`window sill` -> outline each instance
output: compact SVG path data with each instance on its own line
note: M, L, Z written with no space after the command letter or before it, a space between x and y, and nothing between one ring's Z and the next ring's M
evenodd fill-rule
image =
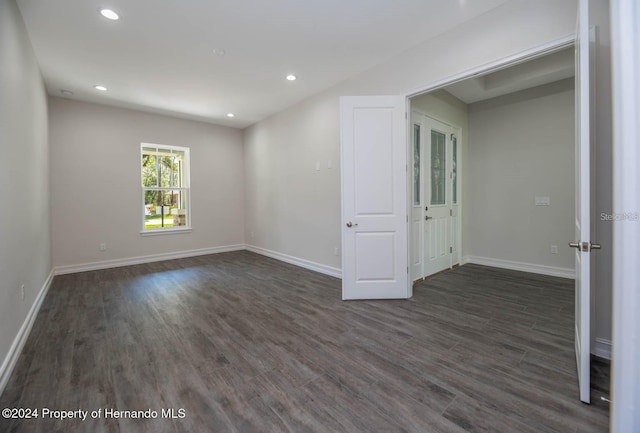
M140 236L148 236L165 235L185 233L190 233L193 229L190 227L186 227L182 228L160 229L148 230L144 230L140 232Z

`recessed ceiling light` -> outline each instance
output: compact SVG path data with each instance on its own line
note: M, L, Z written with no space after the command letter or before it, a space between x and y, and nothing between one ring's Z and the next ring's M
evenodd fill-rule
M110 20L118 20L119 16L116 12L112 10L107 8L102 8L104 9L100 9L100 14L104 17Z
M233 113L227 113L227 114L226 116L230 118L236 117L235 116L235 114Z
M217 56L221 57L225 55L226 53L227 52L223 49L219 48L215 48L214 50L213 48L213 53Z
M290 74L286 76L286 80L291 81L295 81L297 78L297 76L292 74Z
M60 91L63 96L69 97L73 96L73 92L69 90L63 89L60 90Z
M107 91L107 88L104 86L100 85L96 85L93 87L97 90L102 91Z

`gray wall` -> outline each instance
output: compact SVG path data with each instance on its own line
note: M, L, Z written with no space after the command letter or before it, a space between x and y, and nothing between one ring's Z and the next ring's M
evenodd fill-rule
M576 2L572 0L512 0L485 14L420 45L301 103L247 128L244 135L246 184L245 205L247 220L245 235L248 244L334 268L340 268L341 258L333 254L334 247L340 244L340 173L338 167L339 145L339 95L354 95L403 94L444 78L530 49L573 33L576 21ZM328 169L325 162L332 158L334 168ZM322 170L315 171L315 164L319 160Z
M48 278L51 268L49 209L49 151L47 141L47 101L42 78L18 8L13 0L0 0L0 152L2 156L2 167L0 174L0 297L0 381L4 379L1 375L6 372L9 351L29 311ZM21 300L21 284L25 284L25 299Z
M575 148L574 129L574 92L573 79L567 79L469 105L469 155L464 164L468 188L464 210L470 217L465 235L468 239L465 255L557 268L571 274L574 268L574 251L566 244L574 237L574 152ZM550 197L551 206L535 206L535 196ZM551 245L558 246L558 254L551 254Z
M244 173L243 160L242 131L226 127L58 98L50 98L50 127L53 265L59 267L216 247L222 247L243 244L244 211L243 206ZM191 194L192 232L147 236L141 236L140 142L190 147L191 167ZM107 243L107 251L98 251L101 242Z

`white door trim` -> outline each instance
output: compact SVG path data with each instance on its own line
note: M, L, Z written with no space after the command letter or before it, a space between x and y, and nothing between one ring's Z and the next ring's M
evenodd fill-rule
M442 88L447 86L476 76L494 72L540 57L575 46L576 33L572 33L566 36L510 56L505 57L443 78L413 89L403 94L407 99Z
M640 309L640 273L637 266L640 261L640 254L637 243L640 238L640 221L632 219L640 213L640 199L638 195L640 180L637 169L640 164L640 126L637 120L640 116L640 85L637 78L640 74L640 47L637 42L640 38L640 4L635 0L612 0L610 8L612 61L613 155L613 212L620 214L629 213L631 218L613 222L613 309L612 313L613 329L611 433L640 432L640 372L638 368L640 363L640 318L637 314Z

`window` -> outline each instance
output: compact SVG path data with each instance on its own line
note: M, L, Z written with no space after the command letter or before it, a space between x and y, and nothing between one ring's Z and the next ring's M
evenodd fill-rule
M420 188L421 182L420 166L421 162L421 158L420 129L420 124L414 124L414 145L413 152L414 150L413 165L414 180L413 191L413 206L420 206L421 202L421 192Z
M183 147L141 143L141 150L142 216L143 224L143 233L182 230L190 229L189 148Z

